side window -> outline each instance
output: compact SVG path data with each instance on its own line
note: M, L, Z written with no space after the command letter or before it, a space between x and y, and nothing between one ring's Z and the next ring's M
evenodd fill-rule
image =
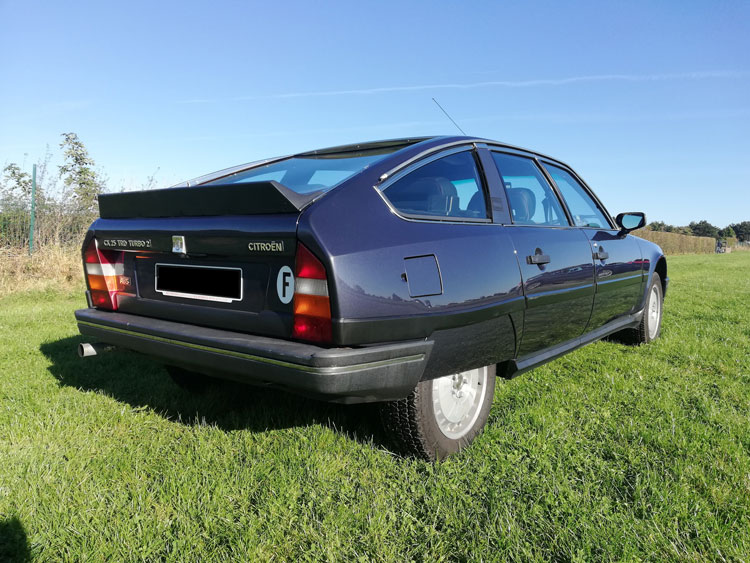
M527 158L503 153L493 152L492 154L503 181L510 206L513 224L555 226L568 226L568 222L559 200L534 162Z
M544 163L545 168L553 179L567 205L576 226L608 229L612 228L605 215L579 182L567 171L550 164Z
M487 219L487 211L484 192L475 160L472 151L464 151L435 160L415 170L384 189L383 193L394 207L405 214L453 218Z

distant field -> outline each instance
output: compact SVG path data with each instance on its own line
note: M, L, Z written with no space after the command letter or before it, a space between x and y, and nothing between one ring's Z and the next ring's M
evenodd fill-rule
M56 291L11 293L0 300L0 561L24 561L375 560L746 560L750 557L750 253L672 257L662 340L637 349L610 342L597 343L498 387L488 427L467 453L438 465L394 457L383 444L371 406L333 407L278 393L223 384L204 397L192 397L172 384L161 367L133 354L118 352L84 361L76 357L77 332L71 311L84 305L82 294Z

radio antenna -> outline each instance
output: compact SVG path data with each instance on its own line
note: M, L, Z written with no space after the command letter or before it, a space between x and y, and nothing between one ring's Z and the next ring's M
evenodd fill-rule
M434 97L432 99L433 101L456 127L465 137L467 135L466 134L456 122L439 103Z

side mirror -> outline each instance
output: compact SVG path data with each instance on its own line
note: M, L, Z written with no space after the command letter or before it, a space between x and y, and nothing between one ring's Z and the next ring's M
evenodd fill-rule
M621 230L622 233L626 234L634 230L644 227L646 224L646 217L644 212L627 212L618 214L615 221L617 225Z

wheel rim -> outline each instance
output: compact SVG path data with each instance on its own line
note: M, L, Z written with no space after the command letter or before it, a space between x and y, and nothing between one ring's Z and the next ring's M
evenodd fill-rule
M661 313L661 301L659 297L659 291L655 284L651 290L649 298L648 313L648 328L649 338L653 339L657 335Z
M473 427L479 416L484 400L487 387L488 367L480 368L450 375L433 380L432 393L434 410L436 421L441 432L450 439L458 439L467 434Z

